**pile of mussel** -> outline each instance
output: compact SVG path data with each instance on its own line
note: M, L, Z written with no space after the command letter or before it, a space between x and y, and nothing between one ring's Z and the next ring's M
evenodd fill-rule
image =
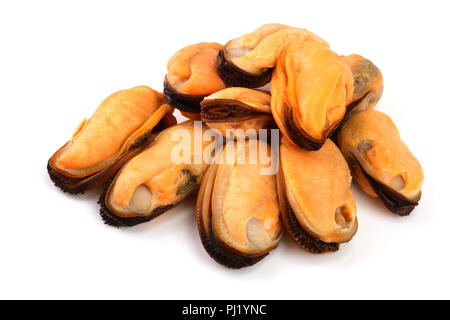
M255 264L277 246L284 233L288 234L298 246L311 253L324 253L338 251L340 244L351 241L358 228L355 200L350 187L353 177L368 195L379 199L389 211L402 216L410 214L420 199L423 174L420 164L401 139L399 132L389 116L373 109L383 93L383 78L379 69L369 60L359 55L339 55L332 51L328 43L310 31L280 24L268 24L223 45L216 43L197 43L181 49L168 60L163 94L145 86L140 86L114 93L102 102L90 119L82 121L69 141L50 158L47 167L49 175L54 184L65 192L79 194L98 187L105 188L99 200L101 217L107 225L128 227L152 220L175 206L193 193L198 193L195 212L200 238L206 252L216 261L230 268L240 268ZM173 161L173 155L180 152L180 140L173 139L174 133L183 132L187 138L183 140L184 150L193 150L198 141L194 141L195 129L213 129L217 134L213 140L204 135L200 137L200 153L206 154L212 140L216 149L208 160L194 152L184 152L182 161ZM279 169L274 172L267 171L270 164L259 157L254 161L237 161L242 157L250 159L255 145L277 160ZM280 130L278 142L260 134L261 129ZM173 114L175 107L189 120L178 124ZM255 134L241 135L250 131Z

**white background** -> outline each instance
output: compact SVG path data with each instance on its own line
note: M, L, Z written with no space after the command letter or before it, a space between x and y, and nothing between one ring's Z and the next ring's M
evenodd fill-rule
M229 299L288 298L450 298L449 290L450 178L448 173L450 64L448 1L242 1L129 1L2 1L0 5L0 111L1 163L0 188L0 298L220 298ZM83 117L89 117L104 98L117 90L144 84L161 91L166 61L177 50L189 44L202 41L225 42L271 21L310 29L328 41L339 54L360 53L375 62L382 71L385 79L385 91L378 108L391 116L397 124L404 140L423 165L425 176L421 203L410 217L401 218L389 213L379 202L364 195L356 184L353 188L358 205L359 231L353 241L334 254L317 256L305 253L285 237L277 250L253 267L236 271L226 269L212 261L201 246L194 219L193 198L150 223L122 230L103 225L98 213L98 190L80 197L64 194L51 184L46 172L47 159L67 140Z

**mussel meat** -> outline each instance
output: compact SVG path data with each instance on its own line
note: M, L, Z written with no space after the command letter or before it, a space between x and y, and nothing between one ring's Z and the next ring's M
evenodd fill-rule
M347 115L351 112L363 110L374 107L380 99L382 95L384 86L383 85L383 77L381 72L378 67L369 60L357 54L352 54L343 57L350 66L352 71L354 82L354 89L352 101L348 107L347 105Z
M280 24L266 24L252 32L230 41L226 44L217 57L217 67L220 75L228 86L237 86L255 88L262 86L270 82L272 72L277 60L278 56L285 46L297 42L313 41L328 46L326 42L313 33L305 29L296 28Z
M339 145L352 170L352 175L366 193L374 197L379 197L386 207L392 212L402 216L409 215L418 203L421 196L421 187L424 177L421 165L401 139L397 128L389 116L379 111L369 109L353 113L344 124L338 134Z
M218 130L225 137L238 137L242 135L250 134L256 136L260 129L266 129L274 126L274 122L271 113L270 102L271 98L269 92L265 91L238 87L230 87L217 92L204 98L201 104L201 119L208 127Z
M171 125L176 124L176 119L172 116L173 108L165 104L162 94L157 92L146 86L139 86L130 89L117 92L111 95L103 101L94 114L88 121L84 120L76 130L71 140L62 147L49 159L47 167L50 178L55 184L65 192L75 194L87 191L103 184L129 159L136 154L153 138L154 134Z
M196 138L194 121L190 120L164 130L160 133L147 148L126 163L114 178L106 187L99 201L101 206L100 213L106 224L119 227L124 226L132 226L149 221L167 211L198 189L207 166L207 162L202 159L195 161L196 154L193 152ZM204 150L210 144L203 140L203 135L201 135L201 156ZM199 123L199 128L203 130L207 127ZM176 156L180 159L172 158Z
M339 56L328 48L316 42L308 42L290 44L280 55L271 81L271 92L272 96L271 105L273 117L283 134L290 142L308 150L319 150L345 117L347 105L352 101L353 91L353 77L350 67L343 58Z
M323 253L337 251L340 243L347 242L355 235L358 227L356 215L356 204L350 188L351 182L350 170L338 147L328 138L319 151L307 151L291 143L283 137L280 148L280 169L277 176L277 182L282 220L289 234L298 245L307 251L313 253Z
M167 64L167 72L164 83L164 97L168 104L180 110L187 117L195 120L199 119L200 107L200 103L204 97L226 87L224 83L217 72L216 65L216 59L218 52L222 49L222 45L218 43L207 43L203 42L188 46L180 50L170 58Z
M222 153L218 157L223 160L209 166L202 183L199 193L196 209L197 220L200 237L203 245L208 254L219 263L231 268L240 268L253 265L266 256L270 251L276 247L282 235L282 226L279 217L279 208L277 196L276 179L274 174L264 174L262 170L268 166L263 164L260 157L254 162L249 161L251 144L256 143L258 139L248 139L244 144L238 144L232 140L227 143ZM265 148L269 146L260 140L260 147ZM237 160L243 155L245 155L244 161Z

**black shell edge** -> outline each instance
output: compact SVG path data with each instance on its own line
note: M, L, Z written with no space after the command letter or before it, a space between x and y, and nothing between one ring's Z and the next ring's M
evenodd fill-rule
M150 215L146 216L141 216L130 218L125 218L116 216L112 211L110 211L106 204L106 195L109 188L114 179L113 177L107 184L102 193L97 203L100 204L100 215L105 224L111 226L119 228L122 227L131 227L143 223L148 222L159 216L174 207L174 205L162 206L154 209Z
M338 243L328 243L313 237L305 231L305 230L298 221L287 199L285 198L287 209L286 215L281 215L285 225L291 238L295 241L298 246L310 253L317 254L329 253L338 251L340 246Z
M209 232L207 233L203 224L202 219L201 212L196 205L196 216L198 231L202 245L207 253L213 260L222 265L228 268L233 269L239 269L251 266L255 264L261 260L270 253L257 256L247 256L239 253L235 250L227 247L223 242L218 239L213 235L211 221L208 226ZM213 236L209 236L208 233L211 235Z
M104 184L104 181L109 179L110 175L114 175L120 169L121 165L114 169L112 168L131 152L146 145L151 139L153 135L163 130L164 128L164 116L154 128L138 139L132 144L128 151L108 167L98 172L83 178L76 178L68 177L54 169L50 164L51 158L47 161L47 171L51 180L55 186L62 190L64 193L68 193L73 195L82 194Z
M251 257L238 254L235 252L228 251L219 240L214 237L208 237L204 230L199 230L199 234L201 239L202 244L204 248L210 257L218 263L226 267L233 269L239 269L251 266L255 264L264 258L269 253L259 256Z
M163 88L164 97L165 101L171 106L182 111L190 113L200 113L201 109L200 103L204 100L205 95L190 95L178 93L175 89L172 88L166 80L164 80Z
M357 166L358 165L372 188L378 196L388 210L392 211L391 212L400 216L408 216L414 209L419 203L416 201L409 200L405 198L397 192L379 182L370 176L362 167L358 162Z
M314 139L307 134L302 130L296 130L291 128L296 128L293 118L292 110L290 110L289 114L285 114L283 118L283 124L287 134L290 139L298 146L306 150L311 151L315 151L320 150L323 145L328 137L329 137L333 134L334 130L332 129L323 140L318 140Z
M67 177L54 170L50 164L50 159L47 163L47 171L51 181L53 182L53 184L65 193L68 193L74 195L80 194L84 194L88 190L92 188L92 185L89 183L82 183L78 186L74 186L88 178L80 178L81 179L71 178Z
M227 86L234 87L239 87L256 88L261 87L265 85L270 82L273 70L273 68L269 68L260 75L252 75L237 67L232 63L226 59L224 49L221 49L218 54L217 59L217 70L220 76Z

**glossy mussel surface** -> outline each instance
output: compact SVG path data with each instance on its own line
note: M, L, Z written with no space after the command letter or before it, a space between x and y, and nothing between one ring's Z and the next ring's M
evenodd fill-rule
M71 139L49 159L47 167L50 178L63 191L75 194L87 191L103 184L129 159L136 154L153 138L155 133L159 132L165 127L177 123L171 114L173 109L164 103L162 95L148 87L141 86L116 92L104 100L90 119L81 123Z
M199 119L198 113L200 113L200 103L204 97L215 92L225 88L225 84L219 76L216 67L216 56L223 46L217 43L210 43L202 42L185 47L180 50L171 57L167 64L167 72L164 82L164 97L168 104L182 111L182 114L192 119Z
M409 215L421 198L421 187L424 177L421 165L402 140L397 128L389 116L379 111L368 109L353 113L344 124L338 135L339 145L352 170L353 176L367 194L379 198L390 211L399 215Z
M209 128L216 129L225 137L239 137L244 135L257 136L260 129L266 129L274 126L274 123L270 107L270 93L266 91L237 87L230 87L217 92L204 98L201 104L201 120L206 123Z
M256 144L261 143L258 147L265 148L269 146L263 142L253 139L249 139L240 147L233 141L228 141L223 152L219 157L222 162L210 165L206 173L199 192L196 209L198 228L202 243L208 254L219 263L231 268L240 268L252 265L264 258L269 252L277 246L282 234L281 222L279 218L279 208L277 194L275 173L267 171L268 167L259 157L254 163L249 160L249 155ZM239 162L238 158L245 154L247 160ZM231 156L226 160L227 154Z
M126 163L111 182L107 185L100 201L101 209L100 213L106 224L117 226L130 226L149 221L165 212L176 205L192 193L197 190L202 180L207 164L202 158L195 160L194 144L200 143L199 155L202 155L205 148L214 142L202 140L202 135L197 136L195 132L196 128L194 121L186 121L161 132L147 148ZM204 130L205 126L197 121L197 130ZM201 140L195 142L196 137Z
M352 54L344 57L344 58L351 68L354 81L354 89L352 101L348 107L347 105L347 113L373 108L381 98L384 87L382 74L379 68L371 61L357 54Z
M144 85L113 93L102 102L90 119L82 121L69 141L53 154L47 165L50 179L66 193L81 193L99 186L104 187L99 200L101 217L106 224L118 227L129 227L152 220L180 203L190 195L197 195L195 214L200 239L207 254L219 264L235 269L251 266L260 261L276 248L285 230L298 246L310 253L332 253L353 239L358 229L357 209L351 186L353 177L366 193L380 200L391 211L402 216L410 214L420 200L424 175L420 164L402 140L396 126L388 116L381 112L373 110L382 97L384 85L382 71L372 62L359 54L341 55L333 51L327 42L306 29L271 22L229 41L224 46L215 42L199 42L180 49L168 60L162 94ZM178 124L173 114L174 108L189 120Z
M308 30L280 24L266 24L251 32L228 42L220 52L217 58L217 68L220 75L228 86L237 86L255 88L262 86L270 82L272 72L279 54L288 45L297 42L304 42L311 41L321 43L322 45L329 46L326 42Z
M351 176L347 164L338 147L329 138L319 151L307 151L291 143L283 137L280 149L280 160L281 168L278 173L278 189L282 216L287 232L298 245L307 251L313 253L323 253L337 251L340 243L349 242L356 232L358 227L356 215L356 204L350 188L351 182Z
M325 46L312 41L303 43L297 43L287 46L280 55L271 81L271 93L272 97L271 106L274 119L283 134L290 142L308 150L319 150L340 124L346 113L346 108L352 100L353 92L353 77L350 67L344 59Z

